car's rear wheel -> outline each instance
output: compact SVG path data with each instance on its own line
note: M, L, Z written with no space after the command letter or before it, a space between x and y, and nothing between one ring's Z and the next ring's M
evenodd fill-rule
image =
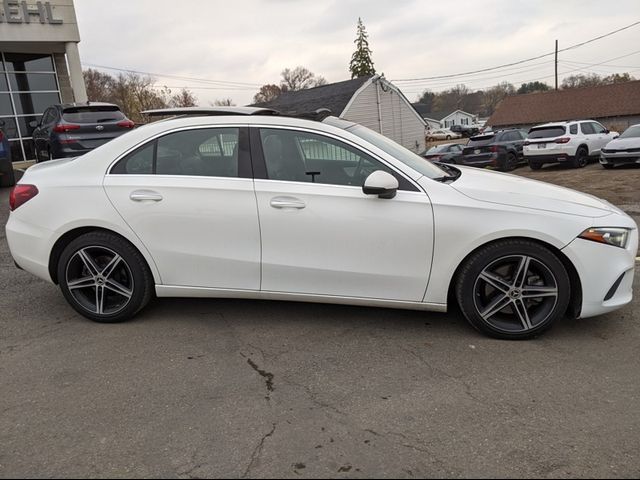
M63 251L58 264L57 275L63 295L74 309L86 317L97 322L112 323L124 321L132 317L147 304L152 297L154 284L151 273L143 257L134 247L121 237L107 232L92 232L81 236L70 243Z
M459 275L456 287L456 297L464 315L475 328L492 337L504 339L526 339L539 335L548 329L565 314L570 300L570 281L564 265L549 249L535 242L524 240L507 240L494 243L479 250L465 263Z
M500 170L503 171L510 171L514 170L517 166L517 159L516 155L512 153L508 153L506 158L503 164L501 165Z
M572 163L573 168L583 168L587 165L588 161L588 152L584 147L580 147L577 151Z
M446 137L446 140L450 140L451 138L450 134L449 136L448 134Z

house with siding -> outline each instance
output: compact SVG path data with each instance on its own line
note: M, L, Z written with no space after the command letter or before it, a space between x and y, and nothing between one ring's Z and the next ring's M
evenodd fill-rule
M514 127L525 128L550 122L575 120L580 119L590 119L598 121L611 130L622 132L629 126L640 122L640 81L629 82L591 87L576 88L509 96L500 103L487 123L494 128Z
M425 150L425 132L426 122L397 87L380 75L374 75L320 86L303 90L284 93L272 101L256 104L255 106L272 108L286 114L299 114L312 112L322 108L327 108L336 116L346 120L361 124L392 139L398 143L415 152L419 152Z
M444 111L429 111L427 105L419 103L414 103L413 106L421 115L431 129L449 128L454 125L473 125L478 123L478 116L458 109L452 112Z

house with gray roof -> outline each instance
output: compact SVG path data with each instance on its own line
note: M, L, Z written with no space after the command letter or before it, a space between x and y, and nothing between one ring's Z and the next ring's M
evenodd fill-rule
M285 92L272 101L260 103L255 106L272 108L286 114L299 114L313 112L322 108L327 108L336 116L346 120L361 124L392 139L398 143L415 152L424 151L426 122L397 87L380 75L374 75L320 86L304 90Z

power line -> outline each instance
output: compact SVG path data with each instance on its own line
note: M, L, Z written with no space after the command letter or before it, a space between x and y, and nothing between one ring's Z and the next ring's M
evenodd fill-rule
M616 60L634 55L639 54L640 50L612 58L596 63L590 63L589 66L599 66ZM523 80L525 79L513 80L509 80L512 84L525 83L553 78L554 74L550 74L539 78ZM579 67L571 65L567 65L570 69L563 72L559 72L559 75L564 75L576 72L581 71L583 67ZM448 82L450 83L440 84L440 88L450 87L459 84L459 82ZM496 85L485 87L472 87L474 91L482 90L486 90L491 88ZM532 69L528 69L510 74L511 75L524 73ZM416 93L420 94L424 91L407 91L404 93ZM411 84L406 87L419 87L419 84ZM477 81L477 79L470 79L466 81L470 83ZM505 77L501 76L493 78L504 78L510 75L506 75ZM434 87L434 85L427 85L426 88L430 87ZM490 77L484 79L489 81ZM544 63L553 63L552 61Z
M114 67L85 63L84 65L89 67L123 72L126 73L133 73L143 75L147 75L155 77L168 78L213 84L224 86L240 86L247 87L258 88L262 85L253 83L241 82L225 81L190 77L167 74L163 74L126 69Z
M550 56L555 55L555 49L553 52L547 53L526 59L497 66L461 73L427 77L408 79L401 79L391 80L394 82L416 82L424 80L431 80L449 78L471 75L500 69L525 63ZM607 33L559 50L558 52L568 51L602 39L631 28L640 24L639 20L634 23Z

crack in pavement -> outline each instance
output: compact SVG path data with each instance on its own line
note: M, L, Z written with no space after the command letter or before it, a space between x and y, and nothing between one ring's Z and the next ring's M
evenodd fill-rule
M251 358L247 358L247 363L261 376L265 379L266 387L269 393L273 392L275 389L273 379L274 381L274 374L261 369L259 367Z
M247 478L249 474L254 467L260 456L264 447L266 440L272 436L275 432L277 424L275 422L270 430L267 434L263 435L260 441L254 450L251 456L250 461L246 469L241 478Z

